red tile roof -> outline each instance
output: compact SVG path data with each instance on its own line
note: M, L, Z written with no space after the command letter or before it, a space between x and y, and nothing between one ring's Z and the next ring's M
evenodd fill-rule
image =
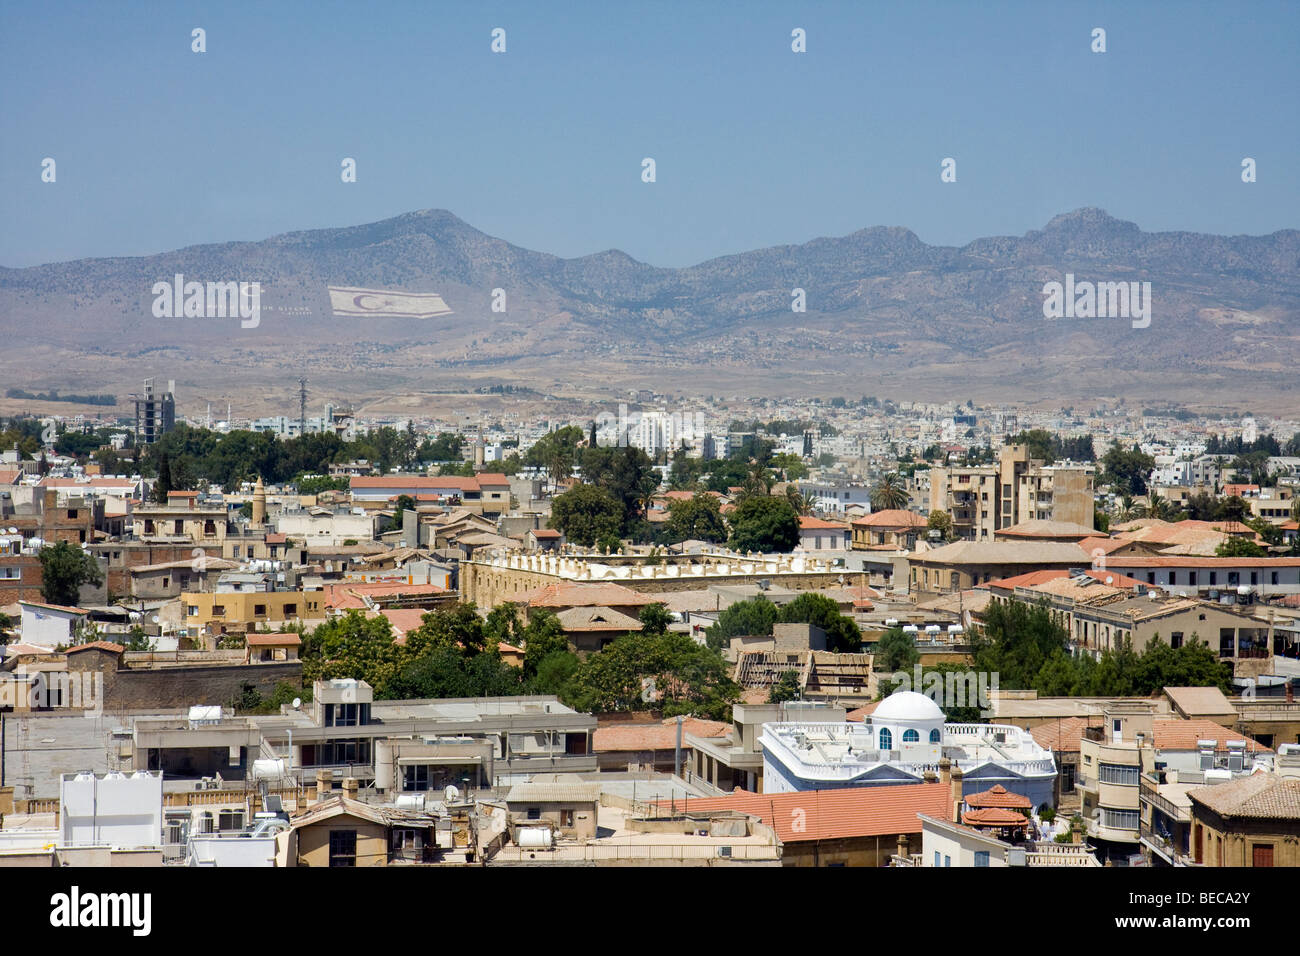
M830 530L847 531L848 527L845 523L829 521L810 516L801 516L799 520L800 530Z
M520 595L517 600L535 607L604 607L637 606L659 603L655 599L618 584L610 583L582 583L558 582Z
M759 816L768 826L773 826L783 843L920 833L919 812L945 820L951 818L951 788L941 783L915 784L831 789L789 793L750 793L741 789L725 797L690 799L687 806L690 811L733 810ZM681 808L685 802L678 800L675 804Z
M119 644L106 641L96 641L68 648L65 653L70 654L92 649L100 650L111 653L117 654L121 654L125 652L125 647Z
M262 634L251 634L246 637L246 645L254 647L258 646L279 647L300 646L302 642L298 635L290 632L284 633Z
M616 723L603 727L598 727L593 736L593 750L598 753L604 752L643 751L670 751L676 748L676 718L668 718L661 722L645 724ZM683 749L690 747L685 741L685 735L690 734L704 738L725 738L731 731L731 723L693 718L683 719Z
M1014 810L997 807L969 811L962 814L962 823L969 826L978 827L999 827L1028 826L1028 820L1026 816Z
M1009 791L999 784L987 791L972 794L965 798L965 802L973 808L1032 809L1033 804L1029 798Z
M1068 577L1070 573L1067 569L1044 569L986 583L982 588L998 588L1010 590L1020 587L1032 587L1056 580ZM1116 588L1129 589L1139 585L1145 589L1150 586L1134 578L1123 575L1109 569L1089 568L1083 572L1096 581Z
M1230 569L1241 568L1250 569L1292 567L1300 567L1300 557L1262 558L1233 558L1225 557L1165 556L1131 557L1109 557L1106 562L1110 568L1144 568L1148 567Z
M1247 753L1272 753L1271 749L1241 733L1230 730L1222 725L1207 719L1155 719L1153 723L1154 747L1159 750L1196 751L1200 740L1216 740L1216 750L1227 750L1227 741L1245 741Z
M914 512L902 509L885 509L855 520L851 523L856 527L911 528L922 528L927 527L928 523L927 519Z
M1071 717L1042 724L1029 730L1034 740L1045 749L1061 752L1080 752L1080 742L1090 724L1085 718Z

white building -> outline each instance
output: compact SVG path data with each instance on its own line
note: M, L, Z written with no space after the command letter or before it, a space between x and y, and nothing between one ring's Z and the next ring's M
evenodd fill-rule
M1029 798L1035 806L1052 803L1057 769L1051 752L1041 747L1028 732L1012 725L946 723L942 710L928 696L910 691L899 691L882 701L864 723L766 723L759 741L764 757L764 792L783 792L924 782L925 771L937 771L940 759L946 757L963 772L963 793L976 793L1000 784L1008 790Z

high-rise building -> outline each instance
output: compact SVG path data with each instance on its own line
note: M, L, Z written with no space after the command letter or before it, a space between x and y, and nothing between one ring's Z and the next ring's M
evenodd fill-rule
M160 394L156 391L153 378L144 381L143 395L133 395L135 410L135 434L137 443L150 444L155 442L165 433L174 427L175 419L174 381L169 381L167 391Z
M1029 458L1027 445L1012 445L1001 448L998 465L955 467L942 466L931 469L930 509L948 511L952 519L954 536L962 540L993 541L995 531L1029 520L1051 520L1093 526L1095 467L1090 464L1064 463L1049 465Z

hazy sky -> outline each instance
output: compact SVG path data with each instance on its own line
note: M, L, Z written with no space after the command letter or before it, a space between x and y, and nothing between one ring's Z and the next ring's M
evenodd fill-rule
M365 223L416 209L446 207L477 228L527 247L571 257L616 247L655 265L680 266L724 254L882 225L906 225L930 243L960 244L980 236L1023 233L1070 209L1097 205L1146 229L1260 234L1300 226L1300 55L1300 3L672 3L660 2L394 3L30 3L0 2L0 265L18 266L91 256L143 255L199 243L260 239L287 231ZM1258 161L1258 182L1241 182L1242 157ZM340 182L342 158L356 158L357 183ZM939 181L944 157L957 160L957 183ZM1107 53L1090 52L1092 28L1105 28ZM642 158L656 159L657 183L641 182ZM791 30L806 29L807 53L791 52ZM194 27L206 29L207 53L190 51ZM506 29L506 53L492 54L490 32ZM40 181L45 156L57 161L57 182Z

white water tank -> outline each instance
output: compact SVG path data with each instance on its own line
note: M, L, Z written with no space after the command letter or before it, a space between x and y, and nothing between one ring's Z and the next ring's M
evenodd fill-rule
M518 846L528 848L550 848L552 844L552 832L549 828L541 827L521 827L516 834Z
M285 761L280 758L261 758L254 760L252 767L252 776L254 780L271 779L277 779L287 775Z

